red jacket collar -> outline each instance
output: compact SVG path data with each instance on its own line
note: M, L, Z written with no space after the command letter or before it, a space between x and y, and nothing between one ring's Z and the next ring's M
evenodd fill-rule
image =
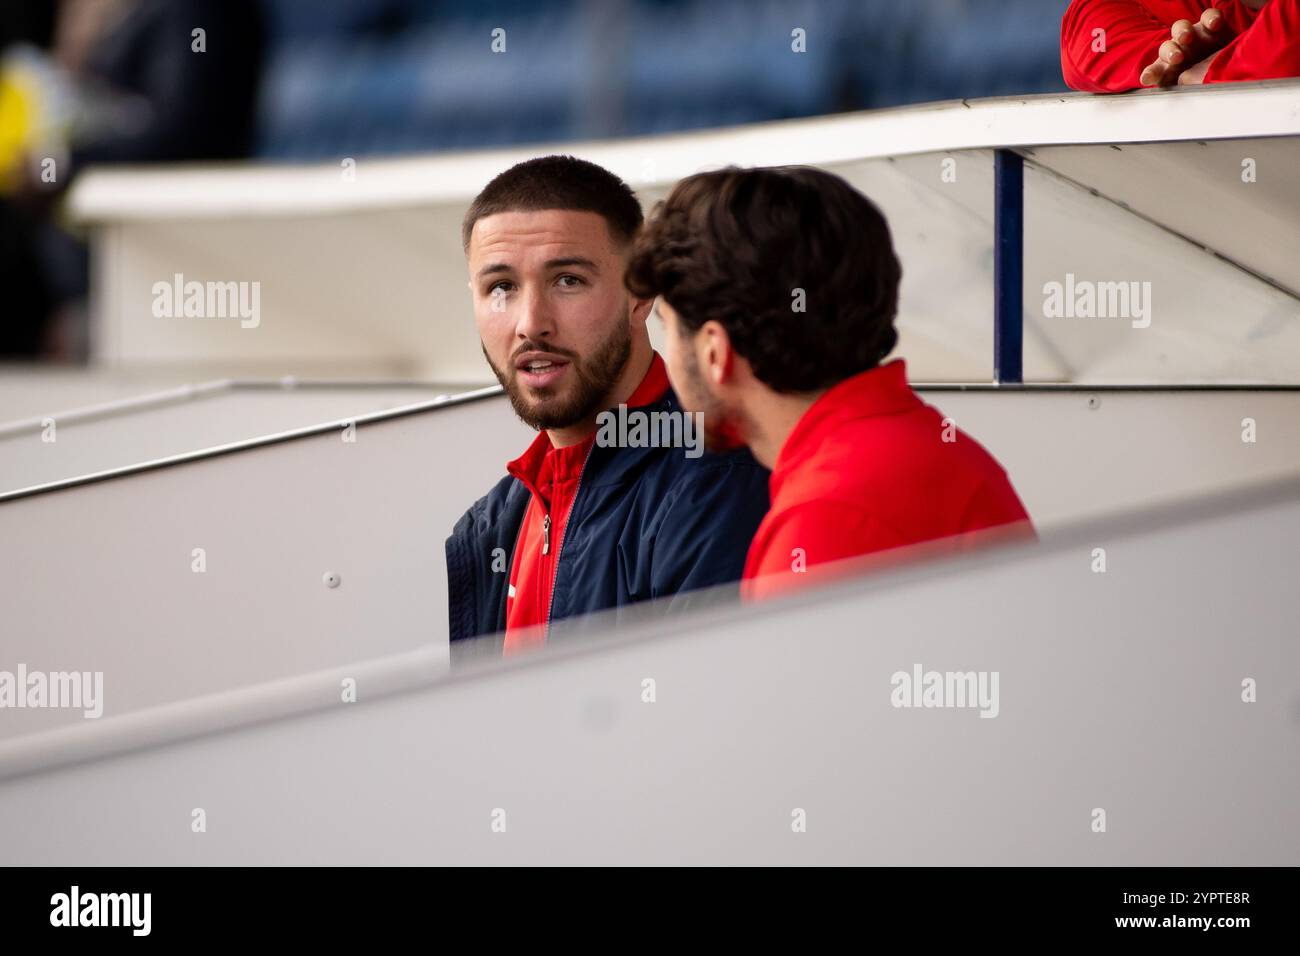
M814 402L796 424L780 450L773 471L780 474L814 453L824 438L839 425L848 421L909 411L923 403L908 384L904 359L895 359L889 362L853 376L831 387Z
M507 472L523 482L537 495L544 464L548 465L553 480L566 480L580 473L595 439L595 429L579 444L555 449L546 430L541 430L523 454L506 465ZM625 403L629 409L648 406L659 400L668 389L670 384L663 359L654 351L650 366L641 382Z
M625 403L629 409L642 407L650 405L659 400L668 389L670 384L663 359L656 352L652 352L652 361L641 383Z

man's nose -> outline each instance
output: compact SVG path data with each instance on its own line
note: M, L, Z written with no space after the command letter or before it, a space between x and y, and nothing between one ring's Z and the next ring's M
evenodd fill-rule
M544 295L534 289L525 293L519 302L516 325L516 336L521 339L543 339L551 337L555 331L553 314Z

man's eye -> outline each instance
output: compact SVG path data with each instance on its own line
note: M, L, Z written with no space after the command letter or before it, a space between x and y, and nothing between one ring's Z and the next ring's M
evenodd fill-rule
M486 292L489 296L506 294L512 288L513 284L506 280L502 280L492 285Z
M557 281L563 288L575 288L586 283L581 277L570 274L566 274L559 277Z

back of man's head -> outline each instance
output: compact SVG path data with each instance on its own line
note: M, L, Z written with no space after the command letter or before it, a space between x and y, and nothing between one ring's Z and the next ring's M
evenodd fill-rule
M806 167L748 169L729 168L684 178L655 210L635 244L627 277L628 288L639 297L662 296L675 310L687 335L712 319L723 325L735 349L765 386L783 394L820 391L879 364L898 342L894 326L901 272L886 221L876 206L837 175Z
M476 197L463 220L462 235L464 248L468 251L475 223L482 218L504 212L560 210L594 213L604 217L614 242L623 245L632 241L643 221L643 214L636 196L624 181L599 165L567 155L551 155L522 162L497 175Z

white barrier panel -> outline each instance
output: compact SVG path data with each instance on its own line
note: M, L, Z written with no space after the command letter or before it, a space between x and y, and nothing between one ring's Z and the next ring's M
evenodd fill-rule
M165 374L130 374L77 366L60 366L41 363L0 361L0 422L8 423L45 415L53 411L131 400L145 394L156 393L196 382L195 378L179 369Z
M447 397L448 388L430 384L387 384L303 383L290 379L280 382L238 382L227 380L150 392L104 404L58 411L51 407L27 420L0 424L0 493L112 470L330 422L343 422L369 414Z
M1285 250L1295 247L1294 180L1300 123L1294 81L1108 96L1057 95L942 104L613 142L552 145L409 159L361 161L350 179L336 165L92 171L73 188L72 209L95 228L97 359L112 365L208 362L222 376L269 365L303 374L312 364L352 362L370 372L486 383L470 313L459 226L470 200L492 176L520 160L560 150L603 164L633 185L648 206L681 176L723 165L809 164L839 170L881 205L893 224L904 268L900 346L920 380L987 381L991 376L993 189L990 169L992 148L1021 149L1031 156L1027 174L1026 371L1036 380L1104 382L1295 381L1300 362L1300 307ZM1089 282L1151 282L1158 310L1145 335L1123 335L1118 323L1050 323L1041 316L1041 287L1071 274ZM236 320L155 315L155 288L179 275L186 281L260 283L262 314L255 328ZM1258 219L1287 237L1257 258L1246 237ZM1256 160L1258 174L1247 185L1233 156ZM1213 201L1187 203L1209 184Z
M504 464L532 435L495 395L487 400L456 399L420 414L358 418L352 442L334 425L298 437L0 502L0 605L6 610L0 637L0 669L101 672L105 675L105 719L130 711L446 641L445 536L466 507L504 474ZM26 709L3 711L0 734L11 736L83 719L79 712Z
M1255 483L1300 474L1300 390L1134 389L1030 388L1022 392L991 389L922 391L922 398L942 411L995 455L1005 468L1035 522L1042 528L1098 518L1116 512L1190 499Z
M504 398L496 395L405 414L359 419L352 444L336 426L291 439L59 490L0 500L0 605L6 609L0 636L0 668L105 673L105 718L446 640L445 536L467 507L504 475L504 463L521 452L533 434L516 420ZM983 390L924 392L924 396L1000 458L1040 529L1210 493L1300 472L1300 391ZM16 710L2 714L0 738L83 721L69 710ZM1255 442L1243 442L1242 420L1253 419ZM334 589L323 581L329 572L342 580Z
M1300 257L1287 253L1300 243L1300 139L1037 150L1025 168L1025 379L1147 384L1201 382L1300 383ZM1244 182L1240 157L1253 157L1269 180Z
M1298 865L1294 799L1300 788L1300 646L1293 637L1300 606L1292 559L1300 528L1300 486L1293 483L1210 509L1128 517L1032 545L837 586L760 607L715 609L594 647L578 645L401 693L392 688L428 680L423 658L373 662L361 675L355 704L341 701L339 671L304 679L278 692L245 691L215 710L206 703L0 744L0 834L7 862L21 865L462 864ZM1097 547L1107 550L1107 570L1096 573Z
M1300 243L1300 139L1243 142L1059 148L1032 151L1025 170L1024 365L1025 381L1183 385L1190 382L1300 383L1300 257L1288 253ZM992 379L994 223L992 151L875 160L832 167L885 211L903 269L897 354L908 357L910 374L924 382ZM1241 182L1242 169L1229 158L1252 153L1273 178L1264 188ZM1214 214L1188 233L1187 195L1215 194ZM1094 183L1116 190L1114 197L1098 191ZM1164 190L1154 181L1164 168Z
M1099 196L1184 238L1294 293L1300 291L1300 257L1292 251L1300 237L1300 140L1293 137L1234 141L1195 141L1131 146L1048 147L1024 151L1034 165L1098 192ZM1196 284L1203 288L1206 283L1203 275Z

